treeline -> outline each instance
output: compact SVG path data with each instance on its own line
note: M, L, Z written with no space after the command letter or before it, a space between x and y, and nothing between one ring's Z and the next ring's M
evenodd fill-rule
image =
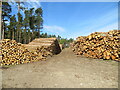
M43 38L53 38L51 37L56 38L58 37L56 35L52 35L45 33L41 33L40 37Z
M58 38L59 43L63 45L65 47L63 48L68 47L69 47L71 42L75 41L74 40L73 38L68 39L66 38L61 38L59 35Z
M65 45L63 46L68 47L70 43L74 41L74 39L72 38L68 39L66 38L62 38L62 37L58 35L59 36L54 35L50 35L46 33L42 33L40 36L40 37L45 38L49 38L54 37L52 38L57 38L59 43Z
M13 39L17 41L17 42L24 43L28 43L34 39L37 38L41 37L40 36L41 29L43 28L43 16L42 18L43 11L41 7L36 9L32 8L29 8L29 9L24 6L28 3L24 2L26 3L20 2L11 3L6 2L2 2L2 39ZM17 8L17 13L14 15L12 15L12 12L16 12L16 11L12 11L12 5L16 5Z
M45 33L40 33L42 32L41 30L43 27L43 15L42 17L43 11L41 7L40 7L36 9L32 8L29 8L29 9L24 6L28 4L27 2L13 2L15 3L2 2L2 39L12 39L17 41L18 42L25 44L29 43L31 41L36 38L49 38L53 37L57 38L60 44L68 44L73 41L72 37L71 39L67 39L63 38L60 36L52 35ZM17 7L17 12L16 10L15 12L16 9L12 9L13 5ZM14 15L11 13L16 12Z

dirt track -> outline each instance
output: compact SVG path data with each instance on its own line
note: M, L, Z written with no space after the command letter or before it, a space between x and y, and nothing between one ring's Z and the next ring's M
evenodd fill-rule
M3 69L3 87L6 88L117 88L118 86L118 63L114 61L106 61L95 59L91 59L79 57L75 56L71 50L70 48L63 50L60 54L52 57L50 57L45 61L41 61L33 63L26 64L14 66L7 69Z

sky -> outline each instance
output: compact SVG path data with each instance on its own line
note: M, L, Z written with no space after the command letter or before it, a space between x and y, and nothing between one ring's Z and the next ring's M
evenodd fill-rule
M116 2L36 2L38 3L29 2L29 3L28 7L33 7L35 8L42 7L43 11L43 21L44 19L43 28L42 32L46 32L49 34L53 34L62 36L64 38L74 38L74 39L78 37L79 36L84 36L88 35L93 32L106 32L110 30L117 29L118 29L118 3ZM13 12L12 12L13 14L17 12ZM15 7L14 10L15 11Z

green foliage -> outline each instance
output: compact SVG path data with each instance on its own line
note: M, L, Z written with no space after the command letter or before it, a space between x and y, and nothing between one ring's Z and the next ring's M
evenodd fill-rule
M59 39L60 44L68 44L74 41L73 40L72 38L68 39L61 38L60 41Z
M4 39L5 35L5 31L7 27L6 21L8 21L9 20L11 15L10 16L11 11L11 7L8 2L2 2L2 33L1 31L2 35L2 39Z
M73 42L74 39L70 38L70 39L65 38L61 38L58 40L60 44L63 44L64 48L67 47L69 47L70 43Z
M11 8L11 7L8 2L2 2L2 19L7 18L9 19L10 18Z
M38 33L38 39L40 36L40 29L44 28L43 27L43 23L42 14L43 13L42 8L39 8L35 10L35 28Z
M43 33L39 36L42 38L56 38L56 35L48 35L47 33Z
M17 41L18 42L22 43L26 44L24 43L29 43L31 41L36 38L57 38L60 44L67 45L73 41L73 39L71 38L69 39L63 38L60 36L52 35L45 33L41 33L40 35L41 30L43 27L43 18L42 16L43 12L42 8L38 8L35 10L34 8L26 9L22 6L21 8L20 4L21 5L21 2L17 2L16 4L18 7L18 12L17 14L12 16L10 14L12 5L11 7L9 4L10 3L4 3L3 6L4 7L2 13L3 18L2 18L3 20L7 18L7 19L9 22L9 24L7 24L4 22L2 23L5 28L4 27L5 33L4 31L5 35L5 38L13 39ZM23 4L25 5L25 3L22 3ZM23 14L20 13L22 12ZM24 13L23 11L24 9Z
M35 38L39 38L40 36L41 29L43 28L43 24L42 13L43 13L42 8L37 8L39 9L34 10L34 8L26 9L24 6L25 4L26 3L18 2L15 3L18 8L18 13L17 11L16 15L10 15L12 5L11 7L10 4L6 2L4 2L2 6L3 7L2 10L2 20L6 19L10 22L7 24L4 22L3 21L2 26L5 26L3 27L2 28L3 31L4 29L3 33L5 37L4 38L14 39L18 42L23 43L28 43L34 39ZM24 4L24 5L21 6L21 4ZM24 13L23 11L24 9ZM17 16L17 20L16 18Z
M17 21L16 23L16 18L14 14L10 19L10 25L8 25L9 32L10 36L9 38L11 39L15 39L15 36L17 24L16 25Z
M23 25L24 27L23 31L23 35L24 39L23 37L23 43L27 43L27 31L28 33L27 28L29 28L29 11L27 10L24 11L25 17L23 21Z
M43 33L39 36L42 38L57 38L57 39L59 43L64 45L64 47L69 47L69 45L72 41L73 42L74 39L70 38L71 39L63 38L62 37L58 35L59 36L54 35L50 35L46 33Z

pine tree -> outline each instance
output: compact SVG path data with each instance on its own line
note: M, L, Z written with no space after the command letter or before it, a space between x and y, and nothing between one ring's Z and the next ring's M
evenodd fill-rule
M17 42L22 42L21 38L22 32L21 27L22 21L21 23L22 19L21 21L22 17L21 19L22 16L20 12L20 11L26 9L20 5L25 3L18 1L20 2L16 2L16 3L18 7L18 11L17 15L18 17L17 30Z
M29 24L31 31L32 29L32 34L31 39L33 40L35 36L34 34L35 28L35 19L34 12L34 8L31 8L30 11Z
M25 17L23 22L24 30L24 38L23 42L26 43L27 43L27 37L31 37L29 36L27 36L31 34L26 35L28 34L27 33L31 33L29 32L28 32L29 26L29 11L27 10L24 11Z
M7 2L2 2L2 39L4 39L4 36L5 28L8 28L4 26L6 26L6 22L4 21L8 21L11 15L10 14L11 10L12 12L10 4Z
M17 36L18 34L18 42L22 42L21 36L22 34L23 20L23 16L19 13L18 14L19 17L18 18L17 30L18 32Z
M42 8L39 8L35 10L36 18L35 22L36 28L37 33L38 31L38 39L40 36L40 29L44 28L43 27L43 23L42 14L43 13Z
M13 39L14 41L16 34L15 36L16 28L16 23L17 23L15 15L13 15L10 19L10 25L8 26L10 33L10 39Z

